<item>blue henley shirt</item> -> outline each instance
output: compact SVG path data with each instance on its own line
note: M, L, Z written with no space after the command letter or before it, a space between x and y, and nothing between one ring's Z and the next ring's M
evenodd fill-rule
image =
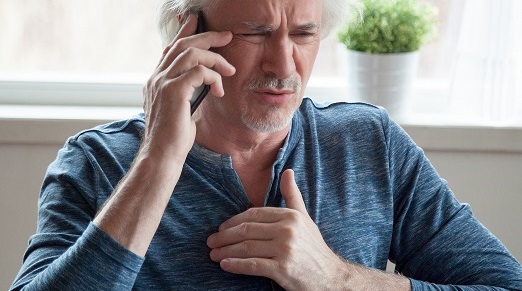
M396 271L410 278L413 290L522 290L522 268L499 240L474 218L469 206L458 202L444 180L440 178L422 151L400 127L390 119L384 110L374 106L358 103L337 103L321 107L306 97L293 119L290 132L273 165L271 182L266 194L265 206L285 207L279 189L280 176L285 169L292 168L309 214L318 226L327 244L340 256L353 263L384 270L388 259L396 264ZM47 171L40 195L37 232L30 239L21 270L12 286L13 290L278 290L279 286L267 278L227 273L210 259L206 239L227 219L247 209L250 204L229 155L215 153L195 144L187 157L180 179L173 192L161 222L145 257L139 257L118 244L92 223L94 216L128 170L140 146L144 130L143 114L127 120L115 122L84 131L69 139Z

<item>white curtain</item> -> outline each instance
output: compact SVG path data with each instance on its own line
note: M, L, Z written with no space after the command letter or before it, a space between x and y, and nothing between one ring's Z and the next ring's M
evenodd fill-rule
M451 76L450 99L450 108L452 113L465 118L480 119L490 122L509 123L522 121L522 0L467 0L457 1L453 0L454 11L462 11L456 51ZM464 5L463 9L458 6Z

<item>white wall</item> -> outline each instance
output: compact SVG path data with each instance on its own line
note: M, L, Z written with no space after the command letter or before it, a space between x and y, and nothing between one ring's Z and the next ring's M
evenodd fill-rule
M445 126L433 127L405 125L405 128L422 147L427 150L427 154L442 176L446 178L459 199L463 202L470 203L475 213L484 224L505 243L519 261L522 261L522 226L519 222L522 203L522 129L468 128L454 128ZM97 120L86 121L82 120L60 120L0 119L0 225L1 240L0 257L0 290L6 290L19 269L28 238L35 231L37 199L39 189L46 167L54 158L58 149L62 146L66 137L103 121Z
M1 235L0 262L0 290L7 290L21 264L22 256L27 244L28 238L35 230L38 191L46 166L56 154L57 149L56 145L34 145L12 144L1 144L0 149L0 194L1 198L0 211L0 231Z

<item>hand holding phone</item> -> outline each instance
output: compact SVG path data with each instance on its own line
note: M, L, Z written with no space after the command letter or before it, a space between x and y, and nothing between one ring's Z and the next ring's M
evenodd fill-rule
M191 106L191 114L193 114L199 106L210 90L210 86L205 84L203 84L194 90L192 97L190 100ZM197 27L196 34L201 33L206 31L206 27L204 18L203 14L200 10L198 13L198 22Z

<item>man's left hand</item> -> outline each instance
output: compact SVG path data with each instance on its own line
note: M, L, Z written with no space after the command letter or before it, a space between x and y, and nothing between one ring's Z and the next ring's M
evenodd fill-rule
M210 256L213 261L218 262L223 270L233 273L270 277L286 290L296 290L327 289L336 285L335 280L346 279L346 272L341 271L346 269L346 263L335 254L326 244L318 228L308 214L301 194L294 180L294 174L292 170L287 170L282 174L280 188L288 208L276 208L272 207L252 208L227 220L219 227L219 231L208 238L207 243L211 249Z

